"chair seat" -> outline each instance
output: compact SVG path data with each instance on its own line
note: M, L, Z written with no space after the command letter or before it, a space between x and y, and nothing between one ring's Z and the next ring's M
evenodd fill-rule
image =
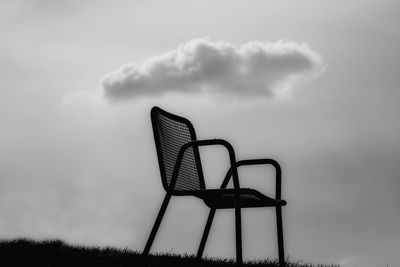
M196 190L191 192L191 194L202 199L205 203L205 204L211 208L223 209L224 208L234 208L235 196L235 189L206 189L204 190ZM246 208L255 207L269 207L282 206L286 205L286 201L278 199L271 198L265 195L254 189L244 188L240 188L240 207Z

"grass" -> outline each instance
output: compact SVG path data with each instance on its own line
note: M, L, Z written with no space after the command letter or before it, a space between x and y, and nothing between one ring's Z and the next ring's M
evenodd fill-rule
M209 258L201 259L200 260L191 255L161 254L144 256L137 252L126 249L122 250L107 247L107 248L76 246L70 245L62 241L58 240L35 241L27 239L17 239L0 241L0 265L3 266L42 266L48 267L55 266L59 267L68 266L72 266L76 267L85 266L130 267L138 266L143 267L201 267L205 266L210 267L228 267L239 266L234 261L230 260ZM277 261L266 260L264 261L256 261L246 262L241 266L246 267L256 267L260 266L270 267L274 267L278 266ZM316 265L298 262L288 262L286 267L338 267L338 265L324 265L320 264Z

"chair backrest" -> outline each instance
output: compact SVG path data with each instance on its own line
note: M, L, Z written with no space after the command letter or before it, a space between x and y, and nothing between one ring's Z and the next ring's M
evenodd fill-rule
M153 107L151 111L151 117L154 136L163 186L167 190L172 178L172 176L180 149L185 143L196 140L196 137L193 125L188 120L165 111L158 107ZM205 187L198 147L190 147L185 152L182 160L174 190L175 193L179 193L179 191L194 190L204 189Z

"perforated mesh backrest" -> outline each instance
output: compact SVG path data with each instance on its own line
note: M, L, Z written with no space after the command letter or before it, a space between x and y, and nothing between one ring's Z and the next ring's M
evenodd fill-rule
M153 107L151 114L154 135L157 151L163 185L166 191L171 181L172 176L180 149L185 143L196 140L194 129L190 122L184 118L169 113L157 107ZM189 147L185 152L179 171L176 183L174 189L175 191L192 190L196 190L204 188L204 180L202 174L198 148Z

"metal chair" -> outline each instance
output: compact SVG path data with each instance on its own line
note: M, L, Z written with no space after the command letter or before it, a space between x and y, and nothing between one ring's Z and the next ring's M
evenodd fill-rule
M286 201L281 199L281 169L279 163L272 159L256 159L236 161L235 154L232 146L226 141L221 139L197 140L192 124L186 119L167 112L158 107L153 107L151 111L151 118L162 181L166 194L144 250L143 254L148 255L171 196L194 196L203 200L210 210L197 254L198 259L202 256L216 209L234 208L235 212L236 244L236 261L242 264L241 208L258 207L276 207L276 212L278 242L279 262L280 266L285 266L281 207L286 205ZM229 153L230 167L219 189L206 189L200 159L199 146L220 145L225 147ZM276 170L276 193L275 198L271 198L253 189L240 188L237 168L246 165L257 165L260 164L271 164ZM232 176L233 182L233 189L226 188Z

